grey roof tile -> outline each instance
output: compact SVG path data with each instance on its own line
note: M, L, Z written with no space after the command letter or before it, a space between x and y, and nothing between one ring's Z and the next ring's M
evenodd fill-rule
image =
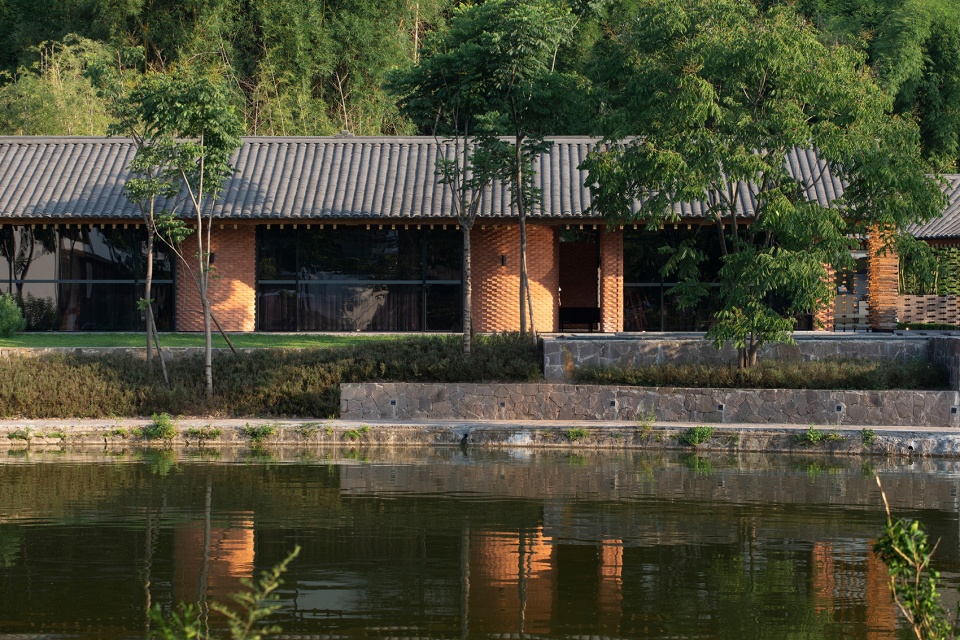
M220 198L209 204L216 217L226 219L451 219L452 201L449 189L438 181L434 168L441 145L432 137L338 137L334 138L246 138L234 159L236 173L228 180ZM0 137L0 218L51 219L138 219L139 209L125 198L123 186L136 150L130 141L119 138ZM588 175L578 168L597 141L582 137L556 137L550 149L537 160L536 170L544 201L530 217L545 219L590 219L591 192L583 185ZM824 205L843 194L843 184L811 150L798 150L788 156L785 168L794 176L806 179L808 197ZM944 217L914 229L923 237L960 237L960 176L948 176L950 203ZM489 219L516 217L507 185L495 182L485 193L479 216ZM754 210L753 186L743 182L737 186L741 215L750 216ZM675 203L673 209L682 218L703 217L707 211L705 202Z

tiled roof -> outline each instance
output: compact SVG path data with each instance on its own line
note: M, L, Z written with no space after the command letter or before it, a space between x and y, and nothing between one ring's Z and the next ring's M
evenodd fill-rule
M943 189L948 198L948 202L943 215L927 223L920 225L911 225L906 230L919 238L931 240L937 239L960 238L960 175L942 175L945 182Z
M227 182L222 195L213 205L215 217L222 219L449 219L453 217L449 189L438 181L435 171L436 156L444 146L432 137L346 137L317 138L245 138L233 161L237 172ZM138 208L126 199L123 188L135 150L132 142L119 138L0 137L0 218L45 219L134 219L140 216ZM542 206L530 216L541 219L572 219L597 217L586 212L591 203L590 190L583 186L588 174L577 168L597 142L587 137L559 137L540 158L535 171L543 197ZM809 197L825 205L843 193L843 187L811 150L797 150L786 159L790 173L807 181ZM487 219L515 217L508 188L496 182L485 194L480 216ZM675 211L684 219L704 216L703 202L675 204ZM743 216L753 214L753 198L749 184L739 185ZM951 208L960 208L960 177L956 177ZM960 236L960 209L949 230Z

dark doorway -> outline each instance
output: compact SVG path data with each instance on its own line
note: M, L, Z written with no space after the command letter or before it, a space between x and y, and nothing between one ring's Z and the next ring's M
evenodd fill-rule
M561 332L574 330L593 331L599 329L600 319L599 298L598 294L599 250L597 234L596 230L565 230L560 234L559 253L559 305L559 328Z

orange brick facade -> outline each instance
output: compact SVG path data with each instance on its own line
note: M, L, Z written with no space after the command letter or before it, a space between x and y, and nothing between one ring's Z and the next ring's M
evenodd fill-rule
M888 247L885 237L880 231L869 235L867 243L869 265L868 270L869 322L872 331L894 331L897 325L897 302L899 282L899 267L898 256L892 247Z
M515 224L475 227L472 234L473 289L472 293L474 330L479 332L517 331L520 324L519 275L519 227ZM554 332L558 328L559 286L559 244L555 227L540 225L527 225L527 251L528 273L534 310L534 327L539 332Z
M474 330L481 333L519 330L519 229L515 222L478 226L473 230L473 314ZM211 292L214 314L226 331L255 331L255 308L256 231L252 226L215 225L212 237L215 266L219 275L212 283ZM535 327L538 332L555 332L559 330L561 244L559 240L559 227L532 223L528 228L528 258ZM600 228L599 233L599 282L592 268L584 270L584 281L596 282L601 318L600 331L610 333L624 331L624 279L623 230ZM874 234L868 241L870 259L869 280L870 325L873 330L888 331L896 328L898 274L898 259L892 249L878 255L882 242ZM177 329L183 331L201 331L203 327L198 293L190 275L181 267L177 279ZM834 310L832 305L817 313L815 329L833 330ZM590 306L586 289L579 287L575 306ZM184 244L186 257L192 260L196 250L192 235Z
M814 319L813 330L833 331L835 327L836 299L832 296L830 301L819 309L814 315ZM836 270L830 265L824 265L827 273L826 278L827 283L835 289Z
M217 277L212 279L210 293L213 314L225 331L254 331L255 324L255 227L226 225L221 230L220 225L215 225L211 237L211 245ZM178 271L177 288L177 326L180 331L203 331L202 309L198 291L191 275L181 266ZM185 258L193 263L196 259L196 238L192 234L182 245Z
M623 330L624 299L623 242L623 229L613 230L601 229L600 234L600 287L601 331L606 332L618 332Z

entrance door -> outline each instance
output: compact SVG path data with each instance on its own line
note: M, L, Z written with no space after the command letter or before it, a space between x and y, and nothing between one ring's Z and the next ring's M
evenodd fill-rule
M600 317L598 288L599 282L599 256L597 235L595 231L581 231L562 232L559 247L559 305L559 328L560 332L571 331L593 331L599 329Z

